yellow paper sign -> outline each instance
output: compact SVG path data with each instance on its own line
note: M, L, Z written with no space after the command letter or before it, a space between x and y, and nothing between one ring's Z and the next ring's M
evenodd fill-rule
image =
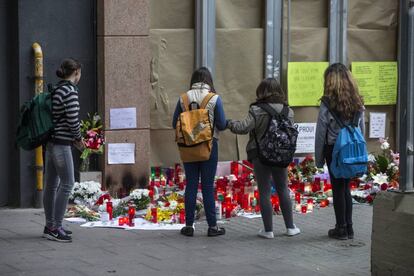
M323 94L323 85L324 81L323 76L325 71L329 65L329 62L288 62L288 101L290 106L319 106L319 100Z
M352 62L352 73L358 85L360 93L364 98L365 105L391 105L396 104L397 98L398 75L397 62Z

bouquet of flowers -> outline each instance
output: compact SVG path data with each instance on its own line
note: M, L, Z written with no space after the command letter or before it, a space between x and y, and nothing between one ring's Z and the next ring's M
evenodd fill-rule
M75 182L73 189L69 197L69 199L70 199L74 200L76 204L86 204L90 206L93 206L102 194L101 185L100 183L92 181L87 181L85 182Z
M314 175L317 171L317 169L315 165L315 162L312 156L309 155L305 157L305 159L301 162L300 162L299 166L301 173L305 179L306 178L310 183L312 180Z
M141 210L146 209L150 202L149 191L148 189L136 189L132 191L131 192L129 196L130 201L132 201L135 205L137 210Z
M398 187L399 175L399 153L395 153L391 150L387 139L381 139L379 139L381 153L377 154L378 155L370 154L369 158L368 169L368 174L364 180L373 182L381 187L381 190L385 190L389 188L389 187L396 188Z
M81 205L75 205L67 210L67 212L65 215L65 217L80 217L85 219L89 221L98 221L100 218L99 214L85 206Z
M90 156L93 154L103 154L104 148L104 137L103 128L100 116L96 113L92 116L88 113L88 120L81 120L81 132L82 138L85 148L82 153L80 158L82 159L80 170L83 171L89 171Z

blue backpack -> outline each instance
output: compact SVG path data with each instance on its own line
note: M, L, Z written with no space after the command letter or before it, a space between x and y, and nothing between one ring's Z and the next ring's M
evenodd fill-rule
M353 120L350 124L346 124L330 109L328 104L324 101L323 101L341 129L335 143L332 155L332 161L330 165L330 168L335 178L343 178L348 179L356 177L360 177L367 172L368 155L367 151L366 142L362 133L358 125L358 121L361 114L360 111L356 113Z

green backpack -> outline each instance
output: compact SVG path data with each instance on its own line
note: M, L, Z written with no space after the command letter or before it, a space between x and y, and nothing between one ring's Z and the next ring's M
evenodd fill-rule
M52 113L52 95L56 89L68 83L66 82L61 82L56 86L48 85L49 92L40 93L23 105L20 110L20 117L16 137L16 145L25 150L32 150L42 145L46 144L53 134L54 129Z
M51 93L45 92L37 95L32 99L28 101L21 107L19 123L17 130L16 140L16 144L24 150L32 150L46 143L50 138L53 132L54 128L52 116L52 100Z

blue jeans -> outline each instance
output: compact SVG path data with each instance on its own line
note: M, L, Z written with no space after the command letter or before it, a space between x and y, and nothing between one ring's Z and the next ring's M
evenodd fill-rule
M45 187L43 199L46 221L46 228L54 229L61 227L63 219L67 206L68 198L73 188L75 180L74 177L74 169L72 153L70 145L60 145L49 142L46 147L46 158Z
M185 191L185 200L186 222L186 226L192 226L194 222L194 216L196 205L196 200L198 189L199 180L201 175L201 183L204 207L208 224L211 227L216 226L215 202L214 193L214 181L217 167L218 157L218 144L216 139L214 139L211 155L209 160L200 162L190 162L184 163L187 185Z

